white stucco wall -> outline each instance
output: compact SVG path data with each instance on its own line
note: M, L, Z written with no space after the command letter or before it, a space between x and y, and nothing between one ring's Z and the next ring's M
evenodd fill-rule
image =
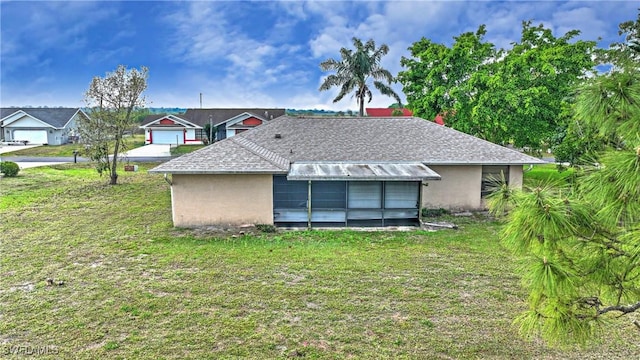
M174 226L183 227L224 224L236 225L247 224L273 224L273 186L272 175L268 174L208 175L181 175L173 174L172 179L172 209Z

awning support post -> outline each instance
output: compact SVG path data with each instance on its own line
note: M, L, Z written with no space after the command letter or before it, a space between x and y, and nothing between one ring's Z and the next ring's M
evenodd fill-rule
M312 181L310 180L308 180L308 198L307 202L308 222L308 229L311 229L311 213L312 213L311 209L311 205L312 185Z

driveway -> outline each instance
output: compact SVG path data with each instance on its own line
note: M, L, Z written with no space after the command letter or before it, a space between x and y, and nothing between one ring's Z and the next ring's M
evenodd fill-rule
M4 145L0 144L0 154L2 154L17 151L31 148L41 146L43 146L39 144L35 145Z
M130 158L135 157L171 157L170 149L171 145L167 144L148 144L138 148L132 149L123 154L125 156Z

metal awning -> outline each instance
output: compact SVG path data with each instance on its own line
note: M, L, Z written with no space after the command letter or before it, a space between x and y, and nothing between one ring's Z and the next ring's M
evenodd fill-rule
M333 163L313 162L300 162L293 163L287 176L287 180L333 180L374 181L409 181L440 180L441 176L437 173L422 163L355 163L337 162Z

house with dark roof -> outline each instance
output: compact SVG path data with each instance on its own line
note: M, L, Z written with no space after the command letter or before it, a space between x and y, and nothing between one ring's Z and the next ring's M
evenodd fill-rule
M285 109L273 108L213 108L211 109L187 109L184 114L174 115L150 115L146 117L140 127L145 130L147 144L185 144L202 143L203 139L209 138L204 132L205 125L209 124L216 128L215 139L219 141L260 125L285 114Z
M218 142L155 167L149 172L171 175L172 212L174 225L179 227L219 224L271 224L290 227L418 225L421 208L444 208L454 210L484 209L485 203L483 197L490 189L491 178L502 176L512 186L522 186L523 165L538 163L543 161L417 117L377 118L292 117L283 116L255 129Z
M4 141L18 141L27 142L31 144L40 144L59 145L67 143L77 135L77 128L76 124L79 117L83 116L88 117L80 108L0 108L0 137Z
M366 108L366 112L367 116L374 117L389 117L393 116L394 111L398 110L402 112L402 116L412 116L413 114L411 110L404 108Z

